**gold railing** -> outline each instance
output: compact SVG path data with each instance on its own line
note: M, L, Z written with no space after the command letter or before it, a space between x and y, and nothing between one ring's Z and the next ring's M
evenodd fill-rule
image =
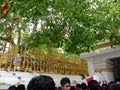
M13 61L17 55L18 51L18 46L13 46L12 49L9 45L8 51L5 52L5 51L2 52L0 56L0 68L4 68L2 67L6 68L10 68L10 70L13 66Z
M63 74L68 74L77 75L84 74L88 74L87 62L86 61L82 61L81 64L77 62L73 61L72 62L68 59L67 59L62 56L58 56L53 54L51 55L44 53L39 50L35 50L31 49L32 50L22 49L23 48L19 49L20 54L19 52L20 57L18 59L18 46L14 46L14 47L8 49L8 51L2 54L0 60L0 68L8 68L10 70L14 69L18 70L29 71L44 72L48 73ZM17 61L18 60L20 61Z

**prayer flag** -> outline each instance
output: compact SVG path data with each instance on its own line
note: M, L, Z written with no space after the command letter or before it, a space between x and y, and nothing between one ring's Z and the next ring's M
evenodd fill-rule
M8 9L8 0L6 0L6 1L2 6L2 16L3 18L6 14Z

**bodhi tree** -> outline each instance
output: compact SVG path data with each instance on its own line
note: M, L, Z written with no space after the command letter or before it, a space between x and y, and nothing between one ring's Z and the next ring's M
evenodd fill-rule
M22 0L9 0L8 3L9 6L6 15L0 19L0 39L3 40L7 41L13 44L26 45L30 48L39 48L44 46L48 51L50 53L52 47L57 48L61 47L65 52L71 53L78 54L78 55L83 52L89 52L90 50L94 50L95 46L100 42L107 40L108 40L114 43L112 44L119 45L120 43L120 38L119 40L120 34L119 26L120 24L120 2L117 0L28 0L30 1ZM0 1L0 5L2 8L2 4L6 1ZM17 37L17 43L14 42Z

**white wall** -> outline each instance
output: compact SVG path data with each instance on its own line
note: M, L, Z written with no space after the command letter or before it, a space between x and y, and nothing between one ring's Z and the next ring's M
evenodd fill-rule
M76 83L81 83L82 82L81 79L82 77L81 76L73 75L69 75L55 74L40 73L35 73L21 72L8 71L10 72L3 71L0 71L0 84L5 83L7 84L5 85L0 85L0 89L7 89L10 85L14 85L18 83L22 83L23 84L27 87L28 83L32 77L42 74L41 75L45 74L43 75L48 75L52 77L54 80L56 84L56 86L60 86L60 82L61 78L66 77L70 78L72 85L75 85L74 81L78 82ZM21 80L17 78L20 77L21 77Z
M120 47L111 48L109 47L105 47L107 48L100 49L93 51L92 51L88 53L83 53L79 56L82 58L86 59L88 61L88 65L89 75L92 75L95 69L107 68L112 69L112 65L110 64L109 59L117 57L120 57ZM106 77L107 81L113 81L114 79L113 72L102 72L105 77Z
M107 81L107 82L114 81L113 72L102 72L102 73Z

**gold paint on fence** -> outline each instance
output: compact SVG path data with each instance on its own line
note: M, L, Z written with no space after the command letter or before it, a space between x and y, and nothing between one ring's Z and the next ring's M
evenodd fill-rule
M31 70L34 71L39 72L43 72L59 74L70 74L75 75L86 74L86 75L88 74L88 70L87 63L86 61L82 61L82 63L81 64L75 63L73 60L72 62L68 59L64 58L66 57L56 55L54 54L49 56L48 54L43 52L39 50L32 49L22 48L19 49L18 46L13 46L15 47L9 47L8 51L3 53L0 58L0 68L9 68L10 70L16 68L14 67L19 67L19 68L24 70L27 71ZM18 57L16 56L18 56L18 52L20 52L20 56L19 60L20 58L19 64L15 64L19 61L17 61Z

